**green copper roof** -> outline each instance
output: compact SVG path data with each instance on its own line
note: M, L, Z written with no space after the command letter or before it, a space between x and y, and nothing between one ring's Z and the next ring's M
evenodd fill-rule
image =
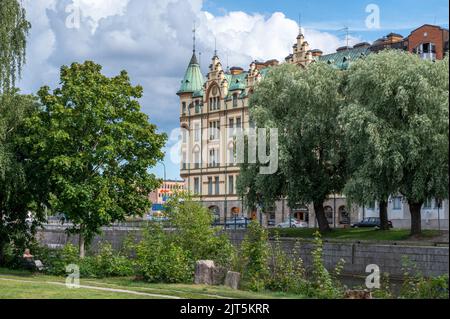
M194 52L184 77L181 82L181 86L177 94L186 93L195 93L199 94L203 89L204 79L198 62L196 56Z
M351 48L347 50L343 50L335 53L319 56L318 61L326 62L334 67L342 70L347 69L350 63L362 57L369 55L371 52L368 47L363 47L359 48Z
M228 79L229 83L229 91L240 90L244 90L246 87L247 83L246 78L248 74L247 72L243 72L243 73L236 75L231 75L231 79Z

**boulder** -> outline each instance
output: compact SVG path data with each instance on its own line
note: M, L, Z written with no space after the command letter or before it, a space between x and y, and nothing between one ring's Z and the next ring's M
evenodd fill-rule
M226 275L225 282L225 286L229 287L236 290L239 288L241 274L237 272L228 271Z
M347 299L373 299L372 294L370 291L366 290L350 290L346 291L344 298Z
M198 285L204 284L205 285L212 285L213 283L213 272L215 267L214 262L215 261L207 260L199 260L201 261L197 261L195 269L195 276L194 283Z

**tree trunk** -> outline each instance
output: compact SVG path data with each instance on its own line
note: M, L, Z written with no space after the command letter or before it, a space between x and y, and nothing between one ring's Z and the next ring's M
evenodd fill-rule
M422 230L421 227L421 208L423 204L423 202L414 202L408 201L410 213L411 215L411 235L420 235Z
M79 257L82 259L86 258L85 257L85 241L83 233L80 230L79 239Z
M327 232L331 231L327 218L326 218L324 209L323 202L319 203L314 203L314 207L315 213L319 228L320 232Z
M388 215L387 209L388 205L387 201L383 200L381 200L379 206L380 225L380 229L383 230L389 230Z

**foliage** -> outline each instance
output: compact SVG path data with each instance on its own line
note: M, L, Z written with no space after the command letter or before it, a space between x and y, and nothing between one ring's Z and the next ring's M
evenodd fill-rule
M15 85L17 75L20 76L22 68L25 63L26 55L26 38L31 27L31 25L26 19L26 14L25 10L17 0L2 0L0 7L0 89L0 93L8 91Z
M36 113L38 107L34 97L20 94L14 90L0 96L0 265L4 263L4 249L5 245L11 244L10 248L14 250L17 256L22 256L25 247L30 243L37 227L44 218L43 194L45 193L45 184L37 176L38 174L32 164L25 159L23 146L19 139L24 136L23 126L27 118Z
M264 289L270 276L269 265L270 250L268 242L268 232L255 221L252 221L249 225L247 233L241 247L241 253L240 257L242 265L242 274L243 286L244 286L253 291L260 291Z
M80 276L84 278L99 278L123 276L131 276L134 272L132 262L128 257L120 252L114 252L109 243L102 243L99 247L98 254L86 256L85 258L79 258L79 249L71 243L65 245L62 249L52 249L37 245L32 248L35 259L41 260L45 267L45 273L53 275L66 276L66 266L73 264L79 266L80 272Z
M284 65L273 68L257 86L250 100L249 110L252 118L258 128L279 128L279 171L272 175L260 175L256 165L246 163L241 166L241 176L238 183L239 194L254 206L259 202L272 203L282 197L287 197L291 207L313 202L316 210L316 215L321 230L326 231L330 229L323 210L323 203L330 194L340 192L345 180L345 154L342 147L342 129L337 120L343 101L342 89L343 83L343 74L323 63L316 63L304 70L292 65Z
M343 268L344 262L342 259L336 266L333 273L331 273L325 268L323 258L323 243L320 232L316 232L315 237L314 248L312 252L312 277L314 293L315 298L323 299L327 299L342 298L343 294L343 287L337 278L340 274Z
M297 240L289 256L283 249L279 236L276 234L272 249L272 260L270 270L270 277L266 285L266 288L273 291L278 291L294 293L304 295L308 295L308 292L311 286L306 278L306 271L303 264L303 260L300 258L299 253L300 246Z
M424 277L417 269L416 265L408 260L407 258L403 258L403 270L404 274L403 279L403 285L402 285L399 298L404 299L449 299L449 278L448 274L431 278Z
M221 229L217 227L212 227L214 217L209 210L200 203L193 200L188 194L182 193L177 193L166 204L168 214L173 230L170 235L175 244L188 253L189 258L194 265L197 260L214 260L216 264L224 267L228 267L234 253L234 249L226 234L221 234Z
M380 288L372 290L373 297L377 299L393 299L394 297L393 293L391 289L389 274L384 272L381 276L380 281Z
M33 163L36 170L46 177L51 189L49 202L53 211L60 214L73 223L73 227L68 230L72 233L78 233L87 243L100 231L101 227L116 221L123 221L126 216L142 216L149 208L148 194L159 185L159 181L149 172L149 168L163 158L162 148L166 139L166 135L157 133L155 125L149 123L148 116L141 112L138 99L142 97L142 87L133 87L127 74L124 70L117 77L108 78L101 73L101 66L89 61L82 64L73 63L70 67L65 66L61 68L61 87L51 92L49 87L42 87L38 94L44 109L27 121L27 137L22 140L28 148L29 160Z
M376 200L387 201L389 195L403 194L410 203L412 218L412 234L420 233L420 208L425 200L431 198L448 198L448 164L449 156L448 143L449 139L448 112L448 56L442 61L431 62L420 59L417 55L395 51L385 51L355 62L348 71L348 83L346 87L347 106L342 111L340 121L345 129L350 176L345 188L345 194L361 205Z
M136 253L136 268L139 274L146 280L152 282L166 282L171 283L192 282L193 278L195 265L198 260L213 260L218 266L229 267L234 255L234 248L225 234L221 234L219 229L211 226L213 222L213 217L210 211L197 202L193 201L188 194L181 193L173 195L166 205L166 211L173 229L165 232L159 224L152 224L145 232L141 242L134 244L129 240L129 245Z
M138 275L142 276L147 281L151 282L182 283L191 282L193 279L193 274L194 270L193 265L189 258L188 252L184 250L175 244L159 225L155 224L150 226L144 231L142 240L133 247L136 254L135 265Z

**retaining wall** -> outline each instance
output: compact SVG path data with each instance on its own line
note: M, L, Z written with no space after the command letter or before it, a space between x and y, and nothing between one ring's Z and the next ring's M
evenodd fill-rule
M435 276L449 273L449 246L441 247L395 244L352 242L325 242L323 252L324 262L327 269L333 269L342 258L345 262L343 273L351 275L367 275L365 271L368 265L375 264L379 266L382 273L388 273L393 277L400 277L403 273L402 268L404 256L410 260L424 276ZM100 242L108 241L116 251L121 248L126 237L132 235L138 240L142 237L140 229L118 228L105 228L102 236L95 237L91 246L92 250L96 251ZM70 242L77 246L78 237L69 236L65 233L63 228L52 226L38 232L37 237L42 244L52 247L60 247ZM311 252L314 246L311 240L302 240L298 246L298 254L303 260L306 267L310 266L312 261ZM245 230L226 231L234 245L239 246L245 235ZM296 240L281 238L280 242L283 249L290 254L296 248Z

